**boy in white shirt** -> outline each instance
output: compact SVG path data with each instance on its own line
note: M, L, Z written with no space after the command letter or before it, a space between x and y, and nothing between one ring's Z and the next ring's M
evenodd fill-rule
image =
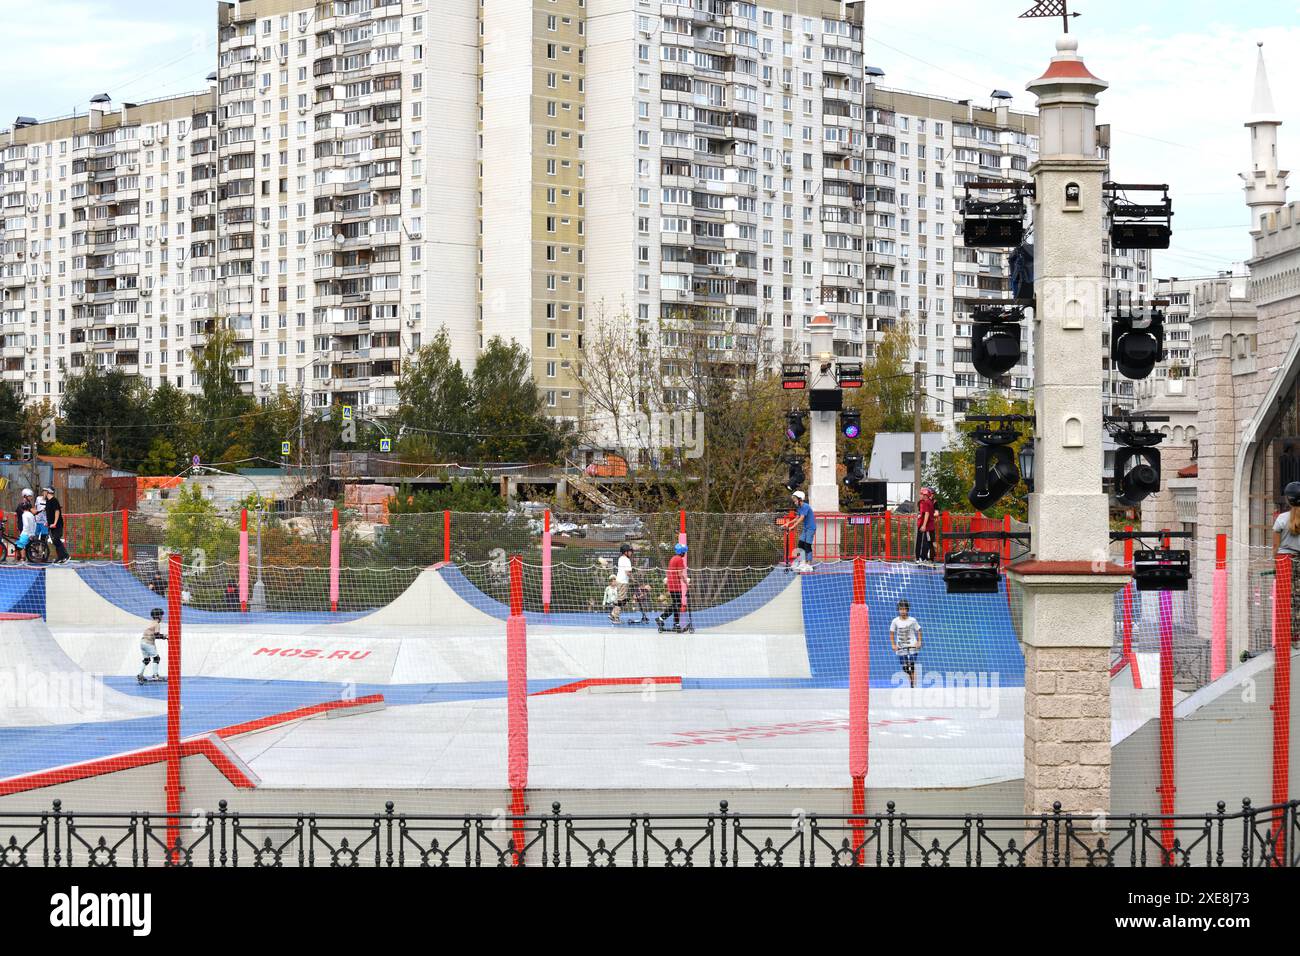
M145 629L142 635L140 645L143 662L137 677L139 683L164 681L159 672L160 657L156 645L156 640L166 640L166 636L162 630L162 622L164 614L162 608L154 608L151 612L151 622ZM152 662L152 673L146 677L145 670Z
M905 600L900 600L897 607L898 615L890 624L890 639L892 648L899 657L902 670L908 675L911 687L915 687L915 670L917 658L921 645L921 627L918 621L910 616L910 604Z
M619 623L622 610L629 597L633 570L631 558L634 550L630 544L625 543L620 546L620 553L616 566L617 572L615 580L616 598L610 610L610 620L614 623Z

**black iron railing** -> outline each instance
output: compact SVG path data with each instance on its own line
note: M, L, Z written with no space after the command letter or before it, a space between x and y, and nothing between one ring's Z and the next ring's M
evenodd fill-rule
M847 816L736 813L723 801L717 811L700 814L567 815L556 802L549 814L441 815L399 813L391 802L375 814L289 813L240 813L220 801L219 810L186 817L155 813L68 812L55 800L50 812L0 813L0 866L97 867L199 866L218 867L494 867L519 865L561 868L599 866L648 867L1300 867L1300 800L1256 809L1247 799L1238 811L1228 812L1224 803L1204 815L1133 814L1109 818L1053 812L1036 816L963 815L913 816L898 812L891 801L884 813Z

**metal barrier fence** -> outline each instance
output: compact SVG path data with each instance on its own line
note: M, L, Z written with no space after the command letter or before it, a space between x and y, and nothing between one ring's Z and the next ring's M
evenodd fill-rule
M374 814L313 813L241 814L222 801L217 811L191 817L154 813L68 812L57 799L48 813L0 813L0 867L418 867L471 868L512 866L673 868L808 867L928 868L933 867L1300 867L1300 800L1256 809L1246 800L1239 811L1228 812L1224 803L1203 815L1134 814L1107 820L1055 811L1038 816L908 816L889 803L884 813L844 816L740 813L723 801L715 813L569 815L555 802L548 814L493 815L432 815L399 813L391 801ZM1169 848L1161 840L1170 827L1176 835Z

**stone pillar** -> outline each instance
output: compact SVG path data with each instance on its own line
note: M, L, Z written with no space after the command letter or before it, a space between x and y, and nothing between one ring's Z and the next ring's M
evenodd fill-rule
M838 414L833 411L809 411L810 470L809 475L809 502L817 514L839 514L839 487L837 478L839 422ZM810 323L810 349L809 384L810 393L819 390L838 390L833 340L834 326L827 315L820 313ZM837 521L822 521L818 523L817 546L819 555L834 556L838 554L841 529Z
M1127 582L1125 570L1108 562L1108 497L1103 486L1102 361L1106 272L1103 254L1105 235L1103 186L1108 164L1097 156L1096 97L1109 85L1091 74L1077 53L1077 40L1067 34L1056 41L1057 53L1045 74L1027 85L1037 95L1040 114L1040 160L1033 166L1037 244L1034 334L1036 445L1034 492L1030 497L1031 556L1009 570L1024 588L1023 644L1025 653L1025 812L1046 813L1058 801L1068 813L1110 811L1110 720L1109 663L1113 632L1113 594Z

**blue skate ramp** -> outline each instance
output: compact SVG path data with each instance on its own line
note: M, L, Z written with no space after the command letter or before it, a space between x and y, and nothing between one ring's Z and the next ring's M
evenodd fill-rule
M12 613L37 614L44 617L46 613L45 590L45 572L42 567L0 566L0 613Z
M941 569L868 561L865 578L870 630L870 679L872 687L894 687L907 682L889 640L889 627L897 612L897 601L905 599L922 629L922 645L918 660L922 673L974 673L1002 687L1024 686L1024 660L1011 618L1004 577L998 593L989 595L947 595ZM803 611L805 632L813 686L828 687L848 685L848 612L852 601L852 564L837 563L803 575Z

